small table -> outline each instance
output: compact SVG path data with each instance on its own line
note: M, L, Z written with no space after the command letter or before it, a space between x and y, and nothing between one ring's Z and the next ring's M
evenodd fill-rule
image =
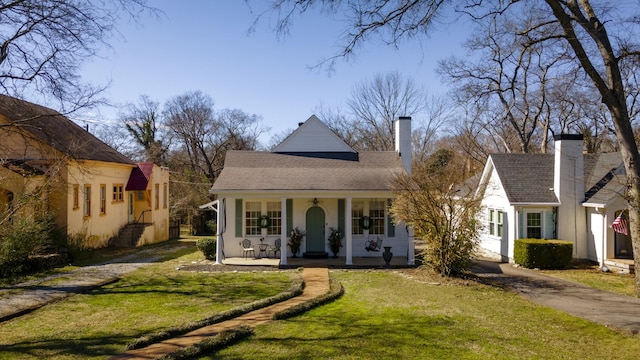
M269 244L265 243L260 243L259 245L258 243L259 251L258 258L262 258L263 257L262 255L264 254L264 257L267 257L267 250L269 246Z

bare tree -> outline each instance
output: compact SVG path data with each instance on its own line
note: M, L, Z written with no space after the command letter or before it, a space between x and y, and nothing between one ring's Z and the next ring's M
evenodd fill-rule
M431 155L427 161L415 165L411 176L403 175L397 177L394 182L396 198L391 208L394 219L405 222L413 228L417 236L425 240L427 245L423 253L426 265L442 275L460 274L470 266L470 260L478 241L480 225L476 216L478 209L478 200L471 196L473 189L463 186L463 181L469 176L464 165L464 159L457 156L456 152L450 148L442 148Z
M120 15L127 14L136 17L140 12L149 11L155 14L156 10L146 7L146 0L122 0L111 2L96 0L83 1L69 0L18 0L14 1L3 1L0 5L0 77L0 88L4 94L19 97L25 97L35 92L49 101L58 101L60 112L67 113L100 101L97 97L104 87L96 87L82 81L79 74L81 64L96 55L98 49L106 45L115 31L115 25Z
M166 103L164 112L165 124L172 138L168 163L173 172L172 191L171 195L175 211L190 213L209 197L208 191L222 169L227 150L255 150L258 144L258 138L262 131L259 119L256 115L250 115L236 109L224 109L217 112L214 107L214 101L207 95L199 91L193 91L174 97Z

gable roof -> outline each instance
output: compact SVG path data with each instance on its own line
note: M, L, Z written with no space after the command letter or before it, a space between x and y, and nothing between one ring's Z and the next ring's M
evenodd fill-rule
M586 154L584 159L585 173L585 199L583 206L605 207L617 198L624 196L626 189L626 172L623 165L621 155L618 151L614 153L590 154Z
M494 154L490 155L487 164L495 170L499 177L510 204L555 204L560 203L553 190L554 184L554 154ZM604 206L624 193L624 170L620 153L601 153L599 154L584 154L584 167L585 205L596 204ZM488 174L483 174L483 182Z
M213 193L224 191L294 190L379 191L390 191L391 180L394 174L404 172L401 159L396 152L361 152L358 161L298 156L266 152L233 150L227 152L224 168L211 189Z
M92 160L125 164L134 164L131 160L106 144L61 114L51 109L22 100L0 94L0 113L17 127L57 150L78 160Z
M494 154L490 155L489 159L492 163L499 177L503 187L511 204L521 203L556 204L559 202L553 190L554 182L554 154L516 154L510 153L508 154Z
M305 154L313 156L313 153L333 154L338 153L357 154L357 152L346 143L323 122L313 114L293 132L272 150L272 152L290 154Z

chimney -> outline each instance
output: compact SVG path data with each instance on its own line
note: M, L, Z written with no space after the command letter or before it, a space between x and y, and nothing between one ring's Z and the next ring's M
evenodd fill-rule
M401 157L404 169L411 176L412 152L411 120L411 117L400 117L394 122L395 132L395 149Z
M584 209L581 204L584 200L585 190L583 144L583 135L577 134L563 134L554 136L555 144L554 169L554 179L553 190L560 204L557 209L557 238L574 242L574 257L581 258L587 258L587 249L585 241L586 237L586 223Z

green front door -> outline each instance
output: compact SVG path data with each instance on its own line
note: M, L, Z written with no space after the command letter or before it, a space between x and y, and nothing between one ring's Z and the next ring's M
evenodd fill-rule
M308 209L306 216L306 225L307 229L306 234L306 252L325 252L325 213L322 208L315 206Z

